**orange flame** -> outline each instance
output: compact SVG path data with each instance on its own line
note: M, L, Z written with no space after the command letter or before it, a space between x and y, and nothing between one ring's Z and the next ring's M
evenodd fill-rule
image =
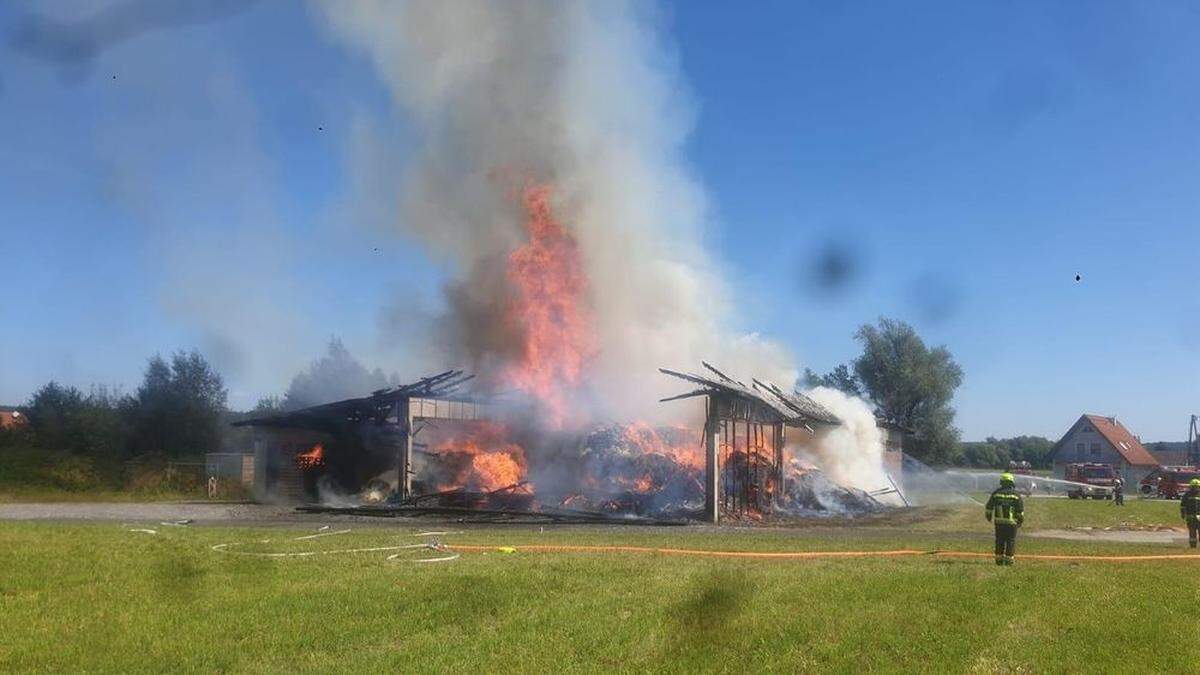
M587 283L577 242L556 218L551 207L551 188L547 185L534 185L524 188L521 200L527 215L525 226L530 240L510 254L507 275L516 293L509 307L509 317L520 329L524 337L519 360L506 369L503 378L507 385L533 396L541 405L550 428L562 428L568 417L570 395L581 383L585 369L595 352L591 317L586 304Z
M322 443L317 443L307 452L296 455L295 460L298 468L303 471L313 469L324 465L324 448Z
M638 448L644 453L655 453L670 457L680 464L692 469L703 469L705 465L703 451L691 430L682 426L663 429L656 428L645 422L635 422L624 427L623 431L624 439L627 444ZM676 433L669 434L670 430Z
M509 440L508 427L499 423L478 421L465 426L462 430L439 443L433 448L433 452L449 460L454 469L454 474L449 481L438 486L442 490L465 487L482 491L492 491L511 486L525 480L527 469L523 447Z

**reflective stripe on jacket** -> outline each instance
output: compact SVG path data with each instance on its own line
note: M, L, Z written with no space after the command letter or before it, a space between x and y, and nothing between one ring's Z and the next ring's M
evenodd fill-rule
M985 507L986 513L995 524L1021 524L1023 520L1023 499L1014 489L1005 487L997 490L992 493Z

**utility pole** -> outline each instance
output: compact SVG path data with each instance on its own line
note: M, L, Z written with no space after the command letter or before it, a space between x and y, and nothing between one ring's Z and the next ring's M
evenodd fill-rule
M1200 417L1194 414L1190 418L1190 422L1188 436L1188 464L1191 466L1200 466L1200 427L1198 427L1198 421Z

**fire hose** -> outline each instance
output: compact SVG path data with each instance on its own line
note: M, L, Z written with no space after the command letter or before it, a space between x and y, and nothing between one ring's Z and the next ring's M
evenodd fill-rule
M293 551L253 551L235 550L248 542L229 542L216 544L210 547L212 551L236 555L270 558L303 558L327 555L392 551L398 551L387 556L386 560L419 563L447 562L459 558L461 554L457 552L433 557L409 557L408 553L416 553L422 550L434 551L447 554L447 549L436 539L426 543L325 550ZM292 541L310 540L322 537L351 533L350 529L334 531L324 531L309 535L294 537ZM457 532L423 532L412 536L426 536L448 534L457 534ZM258 544L269 544L271 540L258 540Z
M523 551L543 553L573 552L588 553L648 553L668 555L733 558L782 559L862 558L927 556L936 557L981 558L993 558L992 553L942 550L921 550L909 549L874 551L806 551L776 552L732 551L624 546L536 545L504 547L518 552ZM1018 557L1025 560L1135 562L1173 560L1200 560L1200 554L1101 555L1055 554L1026 554ZM500 550L495 546L461 545L443 545L446 549L465 552L486 552Z
M464 553L566 553L645 554L723 558L795 560L858 558L936 557L945 558L991 558L994 554L970 551L905 549L865 551L749 551L671 548L616 545L586 545L540 544L497 546L491 545L445 544L435 537L463 532L419 532L411 536L434 536L431 542L369 547L298 551L252 551L236 550L248 542L232 542L213 545L210 550L228 554L270 558L305 558L328 555L393 551L386 560L420 563L444 562L457 559ZM1143 562L1181 560L1200 561L1200 554L1174 554L1114 555L1056 554L1026 554L1018 557L1024 560L1049 561ZM320 537L347 534L351 529L294 537L292 541L310 540ZM422 550L448 554L431 557L409 557L409 553L416 553ZM270 544L270 539L255 542L259 544Z

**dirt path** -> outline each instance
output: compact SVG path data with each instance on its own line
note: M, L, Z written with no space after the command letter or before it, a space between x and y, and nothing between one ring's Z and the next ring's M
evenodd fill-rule
M1095 529L1086 530L1068 529L1049 529L1029 532L1027 536L1078 541L1101 541L1125 543L1144 543L1175 544L1188 541L1186 532L1166 531L1099 530Z
M304 520L294 510L288 507L254 504L232 503L220 504L181 502L120 503L0 503L0 520L38 520L165 521L188 520L202 522Z

